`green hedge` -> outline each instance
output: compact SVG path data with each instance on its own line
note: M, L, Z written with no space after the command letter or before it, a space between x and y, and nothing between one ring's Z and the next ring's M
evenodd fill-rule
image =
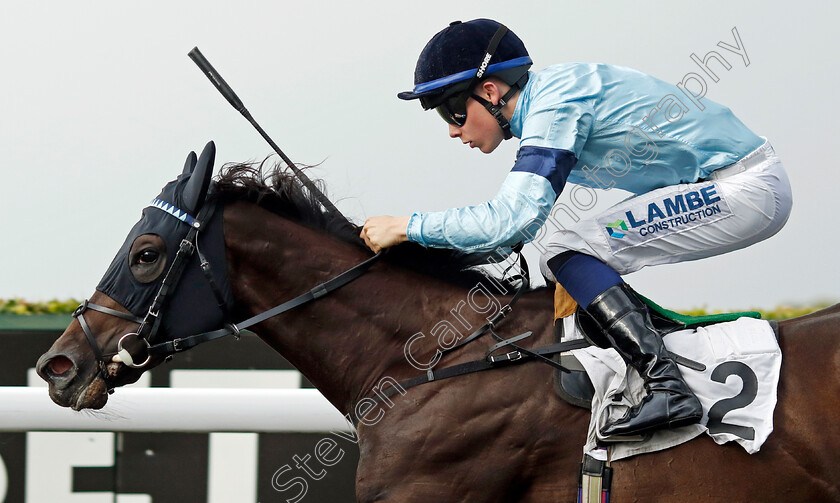
M771 310L756 308L752 308L748 310L760 312L763 319L772 320L782 320L805 315L810 313L833 305L832 303L826 302L808 306L803 306L781 305ZM716 314L724 312L720 310L710 311L702 308L685 311L679 311L689 315L699 315Z
M0 300L0 314L15 314L22 315L45 314L71 314L81 302L75 299L61 300L54 300L38 302L28 302L21 299ZM810 306L778 306L773 310L749 309L761 312L764 319L778 320L791 318L803 315L829 306L831 303L826 302ZM679 312L690 315L700 315L715 314L723 312L719 310L711 311L703 308Z
M0 299L0 314L32 315L37 314L70 314L82 303L78 300L73 299L63 300L55 300L36 302L28 302L18 298L6 300Z

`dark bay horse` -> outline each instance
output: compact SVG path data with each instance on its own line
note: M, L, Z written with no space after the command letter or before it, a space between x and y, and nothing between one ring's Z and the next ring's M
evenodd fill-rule
M359 502L525 502L538 503L575 501L579 469L590 413L559 400L553 389L553 368L536 362L424 384L372 405L365 400L386 386L424 373L414 365L434 361L439 349L468 328L481 326L496 308L510 301L513 292L502 284L475 289L485 275L459 271L467 261L454 253L400 245L354 282L316 301L256 325L252 330L302 372L338 410L358 421L360 460L357 472L356 497ZM758 454L750 455L734 443L718 446L706 435L667 451L634 457L614 463L612 502L743 502L840 501L840 335L840 305L780 324L780 341L784 356L773 432ZM262 177L256 168L240 165L226 168L214 188L220 216L214 225L223 226L223 253L234 317L239 319L261 313L306 291L371 257L358 238L358 227L331 220L290 176L276 170ZM60 405L79 409L105 406L110 388L135 381L143 371L109 360L99 363L80 323L84 319L102 352L111 354L121 335L138 330L138 322L91 309L72 323L37 364L38 372L50 384L50 396ZM497 331L510 337L531 330L533 347L552 343L552 290L542 289L525 294ZM145 233L132 242L124 272L140 279L135 288L159 285L163 269L154 263L179 245ZM436 368L482 358L491 341L482 338L444 356ZM125 313L130 309L98 290L89 302ZM184 287L175 290L163 316L173 316L175 299L192 296L192 291ZM155 357L146 369L163 360ZM161 340L175 336L163 331Z

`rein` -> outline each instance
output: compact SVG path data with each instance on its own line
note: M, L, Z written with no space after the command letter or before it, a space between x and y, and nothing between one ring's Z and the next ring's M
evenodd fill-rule
M225 328L157 344L149 347L149 355L161 355L168 356L191 348L201 343L220 338L229 335L239 336L240 331L256 324L300 306L316 300L362 276L373 264L381 258L382 251L333 278L316 286L309 291L293 299L245 320L237 324L230 324Z

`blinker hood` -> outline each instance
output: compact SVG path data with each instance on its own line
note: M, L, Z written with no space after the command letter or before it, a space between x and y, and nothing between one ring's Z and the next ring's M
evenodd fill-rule
M141 219L133 227L96 289L110 297L136 316L142 318L147 313L178 250L181 242L190 230L191 220L197 216L207 197L213 172L215 145L211 140L205 147L198 159L193 151L189 154L183 171L177 178L166 185L151 205L143 209ZM160 339L168 340L218 328L227 321L206 278L201 271L197 254L193 253L184 266L183 272L174 290L169 292L161 313ZM208 222L202 222L197 238L198 247L211 265L212 275L222 294L228 311L232 308L233 301L225 258L222 212L219 208ZM145 234L158 235L165 243L166 263L160 276L150 283L142 283L135 278L130 268L130 250L136 239Z

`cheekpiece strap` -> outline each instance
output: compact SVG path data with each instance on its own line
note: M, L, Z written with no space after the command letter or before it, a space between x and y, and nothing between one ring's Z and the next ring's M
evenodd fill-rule
M162 282L161 286L154 299L138 331L138 337L151 343L155 338L160 322L160 313L170 291L176 287L188 258L194 253L197 236L203 222L208 222L213 214L216 206L214 203L207 201L199 212L198 219L194 218L170 204L163 202L189 218L192 222L186 236L182 241L173 261ZM165 207L154 205L181 220L188 223L187 218L182 218Z

